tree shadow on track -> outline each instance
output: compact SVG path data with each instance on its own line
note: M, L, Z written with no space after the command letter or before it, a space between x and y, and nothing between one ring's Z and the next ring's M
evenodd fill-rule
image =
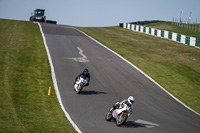
M95 95L104 94L108 94L106 92L92 91L82 90L79 95Z

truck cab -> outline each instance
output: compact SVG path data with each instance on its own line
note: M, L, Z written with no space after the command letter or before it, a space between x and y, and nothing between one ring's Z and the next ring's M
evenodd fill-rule
M34 14L31 16L29 20L32 21L42 22L46 22L45 10L43 9L36 9L35 11L34 9Z

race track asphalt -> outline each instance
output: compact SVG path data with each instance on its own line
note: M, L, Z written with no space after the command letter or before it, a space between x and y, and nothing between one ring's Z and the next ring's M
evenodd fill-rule
M70 117L83 133L134 133L132 132L141 133L200 133L200 116L189 110L170 96L145 76L129 64L110 51L72 27L52 25L53 24L45 24L41 24L43 30L50 53L54 67L57 83L63 104ZM105 121L105 116L114 103L122 100L128 98L131 94L135 99L133 114L128 118L126 123L122 127L117 127L114 121L110 122ZM78 95L74 92L73 87L74 80L77 75L82 72L84 68L88 68L91 75L90 85L84 88L81 94Z

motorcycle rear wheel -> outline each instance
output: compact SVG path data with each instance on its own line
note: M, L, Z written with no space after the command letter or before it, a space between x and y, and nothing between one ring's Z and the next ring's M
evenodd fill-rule
M105 117L106 121L111 121L112 120L112 116L111 112L108 112Z
M116 120L116 125L119 126L120 126L126 122L128 116L126 115L128 114L124 114L123 113L122 118L119 119L118 117Z

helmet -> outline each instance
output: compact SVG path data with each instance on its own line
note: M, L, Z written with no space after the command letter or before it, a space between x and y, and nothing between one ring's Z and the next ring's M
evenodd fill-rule
M128 101L131 105L132 104L134 103L134 97L133 96L129 96Z
M87 70L89 69L84 69L83 73L85 74L83 75L87 75L89 71Z

